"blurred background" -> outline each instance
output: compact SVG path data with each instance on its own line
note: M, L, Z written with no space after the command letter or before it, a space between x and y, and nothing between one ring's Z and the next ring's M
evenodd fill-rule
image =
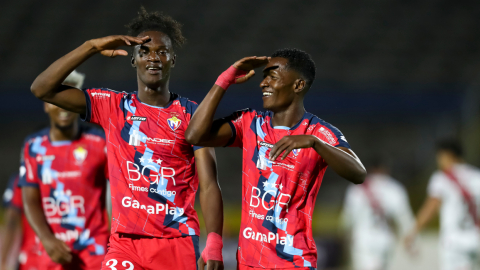
M480 2L464 0L400 0L270 1L92 1L49 1L18 0L0 2L0 88L2 121L0 139L0 189L5 189L9 175L17 171L21 144L25 136L48 123L41 102L30 93L29 88L35 77L51 63L89 39L115 34L126 34L125 27L143 4L149 11L160 10L182 23L187 44L177 52L177 62L171 78L170 90L200 102L220 73L239 58L252 55L269 55L278 48L295 47L310 53L317 64L317 78L305 101L307 110L339 128L362 160L379 155L388 160L392 176L404 184L409 194L412 208L416 213L425 197L428 180L435 168L434 149L437 139L452 137L461 139L465 149L467 162L480 166L479 144L480 130L479 112L480 56ZM319 252L318 269L348 269L348 249L339 226L339 216L348 182L328 169L317 199L313 223L313 230ZM235 250L240 221L241 195L241 149L219 149L217 153L219 179L225 202L225 234L228 238L224 252L227 266L235 267ZM136 90L136 77L128 57L106 58L97 54L77 69L86 75L84 87L104 87L127 92ZM228 115L234 110L250 107L261 110L262 103L259 85L261 75L246 84L231 87L217 111L219 117ZM403 261L401 251L394 256L402 264L411 263L411 269L436 269L437 258L436 237L437 226L433 224L430 233L425 234L424 250L414 262Z

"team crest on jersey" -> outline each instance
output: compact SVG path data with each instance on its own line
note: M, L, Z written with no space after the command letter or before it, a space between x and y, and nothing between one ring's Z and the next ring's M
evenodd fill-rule
M175 116L172 116L172 118L167 119L168 124L170 128L174 131L180 126L181 122L182 121Z
M82 162L86 159L88 151L82 147L81 146L77 148L73 151L73 153L75 158L78 164L79 163L84 163Z
M295 156L297 156L301 150L302 149L293 149L292 152L294 155Z

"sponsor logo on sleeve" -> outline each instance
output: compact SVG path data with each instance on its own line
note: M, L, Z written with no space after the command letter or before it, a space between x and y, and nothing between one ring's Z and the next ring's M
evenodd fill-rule
M331 131L329 131L323 127L322 126L319 130L326 138L327 139L329 144L334 145L338 142L337 141L334 137L330 132Z
M111 96L110 93L97 92L93 92L92 94L91 92L91 96L95 98L104 98L108 97L109 98Z

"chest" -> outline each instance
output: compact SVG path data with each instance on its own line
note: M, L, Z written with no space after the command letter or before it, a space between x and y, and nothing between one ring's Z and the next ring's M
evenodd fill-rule
M128 111L126 117L120 120L124 126L121 133L122 139L130 145L137 151L143 153L152 152L164 156L193 155L193 150L191 145L186 142L184 134L187 127L188 120L181 106L172 105L169 109L154 108L143 105L144 106L138 106L133 110Z

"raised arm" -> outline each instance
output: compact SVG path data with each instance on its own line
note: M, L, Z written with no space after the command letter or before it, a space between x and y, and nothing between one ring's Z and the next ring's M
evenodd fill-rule
M148 37L139 38L127 36L116 35L90 40L86 42L74 50L59 59L52 64L36 78L31 87L31 92L38 98L44 101L58 106L66 110L81 114L86 114L86 102L84 94L81 90L70 86L61 85L62 83L71 72L94 54L99 53L105 56L114 57L120 55L125 56L129 54L124 50L118 50L117 47L122 46L131 46L143 43L148 40Z
M40 190L36 187L23 186L22 189L22 194L25 214L29 223L44 247L47 253L54 262L62 264L71 262L72 257L70 248L62 241L56 238L52 232L48 224L43 212Z
M215 153L214 148L203 148L195 151L195 160L199 179L200 191L199 195L202 212L204 217L207 234L207 245L198 263L199 265L199 269L204 269L205 261L207 264L207 270L222 270L223 268L222 250L223 244L222 240L223 220L223 204L221 192L217 180L217 173Z
M317 137L312 135L295 135L291 136L286 136L276 143L270 152L270 156L269 157L272 161L275 160L283 153L282 160L286 158L287 156L293 149L308 148L312 147L338 175L355 184L359 184L363 183L366 176L366 171L360 160L351 149L344 147L334 147L324 142Z
M217 108L227 89L232 84L237 83L242 83L250 79L255 73L253 69L265 65L268 61L268 57L259 57L254 56L244 58L234 63L235 64L221 74L214 85L199 106L193 116L185 133L186 141L195 145L215 147L225 146L233 135L229 124L222 120L213 120Z

